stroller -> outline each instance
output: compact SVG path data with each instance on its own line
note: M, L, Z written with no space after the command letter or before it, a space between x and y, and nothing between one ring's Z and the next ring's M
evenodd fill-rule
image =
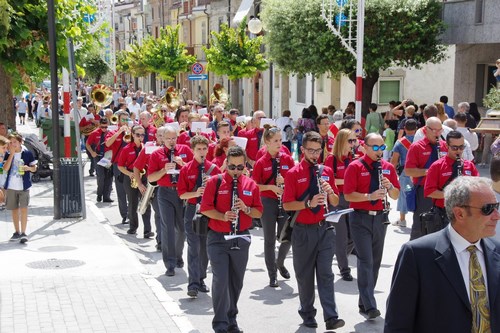
M24 144L28 150L30 150L33 154L35 159L38 160L38 167L36 172L32 174L31 180L35 183L40 181L40 179L48 177L52 180L53 176L52 163L52 152L48 151L46 147L43 143L39 141L38 137L34 134L28 134L24 139Z

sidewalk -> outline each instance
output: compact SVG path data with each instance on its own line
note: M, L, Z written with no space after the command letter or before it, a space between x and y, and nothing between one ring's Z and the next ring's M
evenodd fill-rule
M147 276L137 258L115 234L108 221L94 204L87 202L87 220L71 219L53 220L53 191L51 181L42 181L32 186L27 231L29 242L25 245L8 241L14 231L9 210L0 212L0 284L0 332L186 332L190 326L184 318L172 318L167 311L172 299ZM20 128L20 132L26 132L27 125Z

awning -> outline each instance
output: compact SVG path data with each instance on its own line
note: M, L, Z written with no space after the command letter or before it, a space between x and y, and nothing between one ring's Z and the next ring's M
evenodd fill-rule
M237 27L248 14L254 3L254 0L243 0L240 5L233 19L232 24L233 27Z

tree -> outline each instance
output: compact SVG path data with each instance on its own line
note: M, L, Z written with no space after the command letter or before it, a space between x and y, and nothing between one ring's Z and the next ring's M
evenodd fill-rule
M239 79L247 77L251 78L259 71L267 70L268 64L260 50L262 43L262 37L249 38L246 32L246 17L236 29L231 28L226 24L221 25L220 32L218 33L214 31L211 32L211 43L210 48L202 47L207 57L207 70L212 71L218 75L227 75L232 82L231 95L232 105L236 107L239 105L238 95L239 85Z
M0 0L0 8L2 15L0 22L0 97L4 102L0 107L0 120L15 128L15 115L12 100L13 92L19 92L27 88L34 82L39 82L49 75L48 27L47 4L46 0ZM83 0L57 0L56 5L56 24L58 65L63 66L68 66L68 56L66 46L66 40L71 37L80 47L75 55L76 63L80 61L82 55L86 53L99 37L105 27L103 26L90 33L90 24L83 19L85 14L95 14L95 5L91 1Z
M439 38L446 27L440 18L441 4L436 0L367 0L365 6L364 57L363 67L366 74L363 80L363 115L367 114L367 106L371 101L373 88L379 77L379 72L393 66L420 68L426 62L437 63L444 59L446 46L440 44ZM265 42L270 46L268 50L269 57L283 71L301 76L311 73L315 75L326 73L335 76L346 74L355 84L356 60L342 45L340 41L328 28L325 21L321 17L321 0L300 1L288 0L264 0L264 9L261 16L267 32Z
M99 54L95 53L91 53L85 58L82 66L84 67L87 77L91 79L96 83L100 83L102 77L106 75L110 70L110 69L106 62L102 58Z
M142 77L147 76L150 72L144 63L143 57L143 53L140 46L136 43L130 45L131 49L129 51L125 50L120 52L117 54L116 65L117 70L125 73L129 74L134 77Z

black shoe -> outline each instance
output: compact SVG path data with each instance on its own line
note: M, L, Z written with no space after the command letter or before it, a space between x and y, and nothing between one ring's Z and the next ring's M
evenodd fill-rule
M14 234L13 232L13 234L9 241L19 241L21 237L21 234L20 233L16 231Z
M129 224L129 220L128 222L126 217L125 216L122 220L122 224Z
M310 328L317 328L318 326L318 325L315 319L313 318L308 318L303 321L303 325Z
M368 319L374 319L380 316L381 314L381 312L377 309L374 308L366 311L366 315L368 316Z
M276 278L271 278L269 284L269 286L275 288L279 286L278 281Z
M105 203L112 203L115 201L109 198L104 198L103 201Z
M327 331L328 330L331 330L339 328L344 326L345 325L345 321L341 319L335 318L331 318L325 322Z
M281 276L285 279L290 279L290 275L289 271L285 268L287 267L282 266L277 268L279 269L277 270L279 270Z
M162 251L161 244L162 243L157 243L155 247L158 252L161 252Z
M353 275L352 277L351 273L346 273L342 274L342 279L345 281L353 281Z
M235 324L231 324L233 325L229 325L227 331L229 333L243 333L243 331L239 329L239 327Z
M136 235L137 234L136 230L129 229L128 231L127 229L127 234L132 235Z
M168 268L165 274L165 275L170 277L175 275L175 271L174 268Z
M210 290L206 285L203 280L202 282L201 280L200 285L200 286L198 290L198 291L206 293L208 293Z
M90 178L91 177L94 177L94 173L89 173Z
M196 298L198 294L198 290L196 289L191 289L187 291L187 295L193 298Z
M367 311L366 310L364 306L365 305L358 305L359 311L359 313L364 314L366 314Z
M178 268L182 268L184 267L184 263L183 259L177 259L176 266Z
M28 242L28 238L26 234L24 233L23 232L20 236L20 243L23 244L27 242Z
M153 232L148 232L144 234L144 238L146 239L150 239L150 238L155 236L155 233Z
M101 202L102 200L102 196L98 195L97 198L97 202Z

